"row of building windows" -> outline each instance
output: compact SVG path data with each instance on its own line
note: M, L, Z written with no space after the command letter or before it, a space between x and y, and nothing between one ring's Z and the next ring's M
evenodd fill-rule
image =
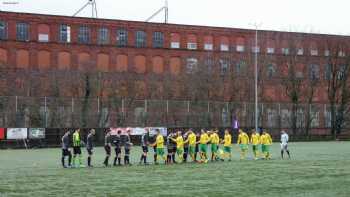
M249 70L246 61L241 60L233 61L228 58L221 58L217 59L210 57L205 58L201 60L195 57L179 58L181 57L173 57L167 60L160 56L156 56L151 59L152 68L152 72L159 74L163 73L165 69L165 65L168 64L170 72L174 74L178 74L182 71L188 74L192 74L205 71L209 74L214 73L218 73L223 76L227 75L231 73L246 75ZM96 64L98 69L102 71L110 71L114 70L119 71L128 71L128 67L132 64L136 72L141 74L146 72L147 62L146 56L142 55L137 55L133 57L132 63L129 63L129 57L123 54L117 55L115 59L115 66L111 65L111 60L109 54L98 53L96 61L92 64ZM307 67L308 76L304 76L305 70L298 68L294 77L301 78L309 77L307 78L315 80L320 79L320 66L316 64L309 64ZM57 63L59 69L69 69L73 67L72 56L69 52L59 52L57 55ZM29 68L30 60L30 55L28 50L16 50L16 64L18 68ZM48 69L52 67L51 62L51 53L48 51L39 51L37 54L37 63L40 69ZM263 67L265 76L268 78L280 77L285 71L278 68L276 64L272 63L268 63ZM92 61L91 55L87 53L79 53L77 57L79 69L84 69L84 67ZM8 51L0 48L0 64L8 64ZM328 80L333 77L332 67L326 65L324 68L324 79ZM342 79L346 70L346 66L344 65L337 69L336 77ZM305 67L299 65L296 67Z
M221 37L219 50L229 52L227 51L245 52L246 50L244 38L237 38L236 45L230 48L229 39L226 37ZM16 23L16 39L19 41L30 41L29 27L29 23ZM91 36L91 28L85 25L79 26L77 41L82 44L88 44L92 43ZM109 28L102 27L97 30L97 44L104 45L110 44L110 38L111 36ZM128 39L128 31L125 29L116 29L116 45L119 47L125 47L129 46ZM59 41L65 43L71 43L71 27L66 24L61 24L59 27ZM139 30L135 32L135 40L134 47L141 48L147 47L147 32ZM153 32L152 39L152 44L153 48L164 48L164 32ZM38 42L49 42L49 27L46 25L39 25ZM198 50L198 43L196 35L188 35L186 48L189 50ZM180 49L180 36L176 33L171 33L170 38L170 48L175 49ZM203 50L210 51L214 51L213 36L205 36L204 41ZM317 48L314 46L311 47L309 55L314 56L321 56L319 55L330 56L330 51L325 49L322 55ZM7 39L7 23L3 21L0 21L0 39ZM284 55L292 54L290 48L286 47L282 47L279 53ZM268 54L273 54L278 53L274 48L276 47L268 46L265 51ZM304 52L304 48L300 47L292 53L297 55L306 55ZM261 51L259 46L255 46L251 48L251 53L260 53ZM344 51L339 51L338 56L343 57L346 55Z

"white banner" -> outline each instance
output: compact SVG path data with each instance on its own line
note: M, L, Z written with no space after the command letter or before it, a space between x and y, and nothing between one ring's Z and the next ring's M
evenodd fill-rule
M167 128L159 127L149 127L143 128L139 127L133 128L127 127L129 128L110 128L112 136L113 135L117 135L117 133L120 129L121 133L121 135L125 135L128 130L130 130L130 134L133 135L143 135L148 129L150 132L150 134L151 136L156 135L156 129L159 129L161 134L164 136L167 136Z
M156 135L156 131L158 128L160 132L163 136L167 136L167 128L161 127L151 127L149 128L148 128L150 132L150 134L151 136Z
M29 131L29 138L32 139L44 139L45 137L45 128L30 128Z
M27 139L27 128L8 128L7 131L7 139L13 140L22 139Z

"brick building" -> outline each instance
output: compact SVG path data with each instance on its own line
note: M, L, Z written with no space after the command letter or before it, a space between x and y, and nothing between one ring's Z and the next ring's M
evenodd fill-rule
M316 107L317 122L315 128L325 128L327 124L327 106L328 101L326 84L323 79L327 78L327 62L332 51L329 47L329 41L342 43L346 45L350 44L350 37L342 36L270 31L259 31L258 47L254 44L255 30L172 24L148 23L143 22L87 18L21 13L0 12L0 64L3 70L0 85L2 90L0 95L13 98L15 96L23 97L23 100L39 100L35 106L40 109L45 104L45 112L55 110L48 104L47 97L56 101L60 98L65 99L63 106L71 105L71 98L99 100L93 104L89 103L90 108L101 110L102 101L111 97L138 100L142 109L127 107L124 100L117 108L109 103L104 105L109 112L119 113L129 109L131 115L136 117L140 110L151 113L152 107L146 100L156 100L160 102L162 111L155 105L153 114L171 113L169 107L169 101L178 102L183 108L180 114L209 113L207 118L214 122L224 122L222 117L225 110L227 126L233 115L243 120L243 125L250 127L253 114L251 108L254 96L254 54L258 53L259 65L259 98L263 115L261 124L266 127L279 128L289 126L268 126L276 116L288 116L288 112L280 108L289 108L290 101L282 81L288 74L288 63L292 57L298 61L295 65L297 75L301 78L318 79L315 89L313 103ZM346 58L348 48L344 47L336 52L341 62ZM165 125L163 121L156 123L151 121L143 124ZM17 109L17 99L15 115L21 110L27 113L26 109ZM199 109L190 103L201 103ZM119 124L118 121L110 121L109 125ZM7 118L3 121L3 125L10 124ZM170 125L181 126L172 120ZM214 126L225 126L225 124L213 123ZM302 94L301 103L307 101ZM173 105L174 110L179 110L177 105ZM84 104L78 103L82 105L79 110L84 109ZM130 124L138 124L133 119ZM55 107L63 108L58 103ZM156 117L163 118L163 114Z

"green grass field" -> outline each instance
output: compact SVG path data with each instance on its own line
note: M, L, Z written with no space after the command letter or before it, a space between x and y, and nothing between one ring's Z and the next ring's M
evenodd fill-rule
M268 161L256 160L239 161L239 154L235 148L233 150L234 162L217 162L205 164L180 164L168 166L160 165L141 166L135 165L128 167L104 168L100 167L105 153L102 148L95 149L94 169L83 168L77 169L62 169L60 165L61 149L13 150L0 150L0 196L103 196L218 196L234 196L243 197L247 196L286 197L312 196L319 197L341 196L346 197L350 196L350 142L312 142L308 143L291 143L290 148L292 155L292 160L279 160L279 143L273 146L273 160ZM133 162L137 162L141 149L133 146L132 157ZM151 151L149 159L153 153Z

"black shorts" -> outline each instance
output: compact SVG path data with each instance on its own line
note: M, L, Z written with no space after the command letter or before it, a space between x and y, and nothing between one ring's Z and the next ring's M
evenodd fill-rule
M119 147L115 147L115 151L116 155L121 154L121 148Z
M107 145L105 145L104 147L106 154L106 155L110 155L111 153L111 147Z
M93 149L91 148L92 149L88 148L87 151L89 155L92 155L93 153Z
M157 154L157 149L155 145L153 148L154 154Z
M71 155L71 152L67 149L62 149L62 156L67 156Z
M198 143L195 148L195 152L198 153L199 152L199 148Z
M142 149L143 153L148 153L148 146L142 146Z
M125 155L129 155L130 153L130 149L125 149Z
M81 147L73 147L73 153L74 155L79 154L81 154Z
M168 149L168 154L175 154L176 152L176 147L172 146L169 146Z

